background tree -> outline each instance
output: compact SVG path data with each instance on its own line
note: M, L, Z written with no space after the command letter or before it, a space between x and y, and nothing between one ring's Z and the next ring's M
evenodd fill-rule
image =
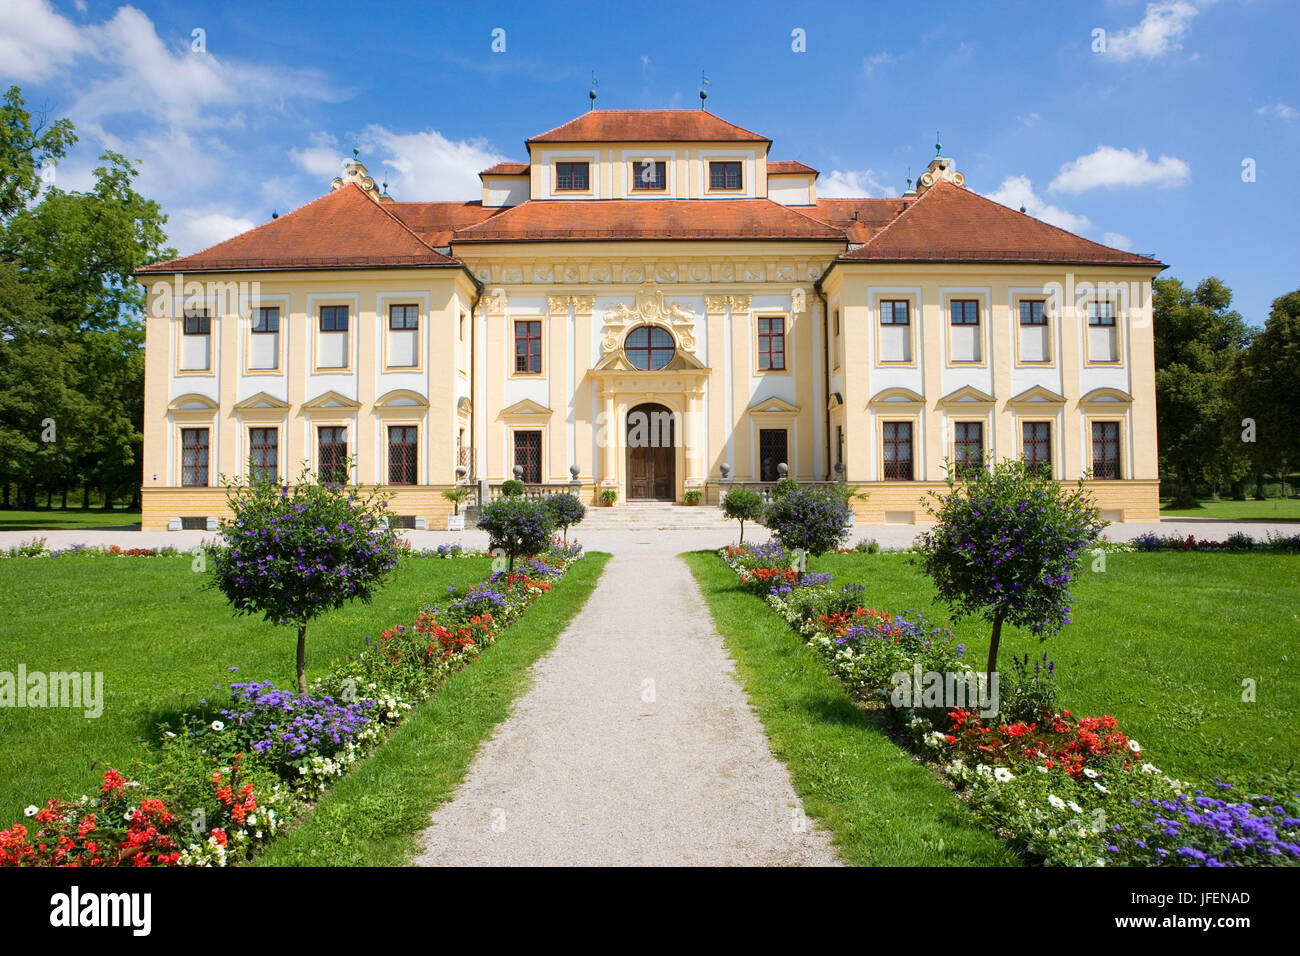
M92 487L99 491L107 508L119 493L129 492L138 506L143 417L143 289L133 278L138 266L174 254L165 248L164 217L158 205L134 192L136 169L124 156L107 152L94 172L95 184L88 192L70 192L42 183L41 168L60 159L76 137L66 119L46 126L43 117L34 125L17 88L11 88L0 105L0 481L8 504L11 483L17 484L19 503L34 507L38 490L51 495L81 483L86 505ZM56 441L40 441L44 428L33 433L32 422L54 421Z
M364 494L356 487L318 483L305 470L297 484L282 486L268 482L226 484L232 516L221 520L219 543L209 546L211 583L227 597L237 615L260 614L273 625L297 628L296 674L299 693L306 693L306 632L309 621L354 599L368 602L398 563L400 545L399 532L381 520L387 506L386 497L376 489Z
M724 497L722 504L723 510L727 517L740 522L740 544L743 544L744 522L748 520L759 522L762 518L764 511L764 503L762 497L755 491L743 488L731 488Z
M1158 446L1161 464L1176 486L1175 505L1188 508L1196 502L1195 483L1217 455L1228 455L1227 467L1220 456L1218 473L1233 473L1245 462L1231 463L1231 454L1237 448L1225 442L1231 372L1240 353L1250 343L1251 333L1239 313L1230 310L1232 292L1216 277L1208 277L1190 291L1177 279L1156 279L1153 287Z
M1069 622L1070 581L1077 575L1084 550L1095 542L1106 524L1082 483L1072 492L1020 461L1007 459L973 472L959 483L949 468L946 494L931 493L924 505L937 524L918 537L921 570L930 577L957 620L977 613L993 624L986 672L994 674L1003 623L1027 628L1045 639Z
M1289 468L1300 462L1300 289L1276 298L1264 327L1253 339L1238 363L1234 407L1237 429L1235 437L1240 441L1243 419L1254 421L1254 442L1241 442L1257 474L1257 496L1263 497L1263 476L1272 472L1284 478Z

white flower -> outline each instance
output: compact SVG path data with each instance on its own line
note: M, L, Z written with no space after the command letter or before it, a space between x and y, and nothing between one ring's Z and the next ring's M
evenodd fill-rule
M1141 748L1138 742L1131 738L1128 742L1128 747L1132 752L1137 753L1141 753Z
M1059 810L1065 808L1066 804L1062 799L1054 795L1049 795L1048 798L1049 804L1054 808Z
M214 720L211 725L211 730L219 732L224 730L224 724L218 720Z
M1160 773L1159 769L1153 764L1148 762L1143 764L1140 769L1146 773Z
M1004 783L1009 782L1014 779L1014 775L1006 768L1001 767L994 769L994 776L997 781Z
M34 805L30 805L24 809L24 813L26 817L34 817L38 812L38 808Z
M1037 765L1036 770L1041 773L1049 773L1046 767L1041 765Z
M1099 775L1096 771L1089 768L1084 768L1083 773L1091 779L1096 779Z
M1077 803L1073 801L1069 801L1068 805L1071 810L1077 813L1083 813L1082 809Z
M1104 794L1109 794L1110 791L1099 782L1094 782L1094 787L1100 792Z
M173 732L169 731L165 731L164 734L167 737L171 738L175 738L178 736Z

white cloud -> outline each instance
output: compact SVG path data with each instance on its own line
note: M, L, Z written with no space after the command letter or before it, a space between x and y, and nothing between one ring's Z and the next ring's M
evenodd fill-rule
M824 198L856 198L887 197L895 195L893 189L879 182L875 171L870 169L862 170L841 170L837 169L822 177L816 186L818 196Z
M5 0L0 6L0 74L21 82L37 82L45 79L72 63L78 54L85 52L85 39L75 24L58 14L47 0Z
M1185 185L1190 180L1190 167L1184 160L1163 154L1153 163L1145 150L1134 151L1124 148L1099 146L1095 151L1062 165L1058 174L1049 186L1049 190L1077 194L1098 187L1130 187L1153 185L1167 188Z
M1092 228L1092 223L1086 216L1073 214L1066 210L1048 203L1035 193L1030 179L1025 176L1006 177L995 192L984 194L987 198L1014 209L1019 209L1023 204L1027 214L1057 227L1078 233Z
M1285 120L1292 120L1300 116L1300 111L1284 103L1279 102L1272 105L1261 106L1256 111L1257 115L1271 116Z
M394 199L430 201L465 199L479 195L481 188L478 172L508 158L493 151L486 141L477 139L460 141L450 140L434 129L413 133L397 133L378 125L367 126L362 138L362 158L371 174L378 181L387 180ZM366 161L366 155L375 155L379 162Z
M1132 247L1132 241L1125 235L1115 232L1106 232L1103 236L1103 243L1114 248L1125 250L1130 250Z
M341 174L345 156L337 147L337 142L334 137L324 133L315 133L310 138L310 146L301 149L295 148L290 150L290 157L304 170L316 178L329 180Z
M171 216L167 225L169 240L181 255L187 255L207 248L253 228L256 224L252 219L233 216L214 211L205 212L184 208Z
M1153 59L1181 49L1181 41L1190 29L1190 22L1198 13L1197 7L1187 0L1164 0L1164 2L1148 3L1142 21L1134 27L1111 34L1107 40L1105 55L1119 61L1125 61L1138 57Z
M863 59L862 64L862 70L867 76L871 76L877 67L885 65L893 62L898 58L887 50L883 50L879 52Z

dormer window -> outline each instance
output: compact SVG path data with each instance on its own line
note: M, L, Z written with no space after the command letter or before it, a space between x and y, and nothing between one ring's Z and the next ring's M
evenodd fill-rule
M632 190L661 191L666 190L666 161L639 160L632 163Z
M710 161L709 166L710 190L740 190L742 186L742 163L738 161Z
M558 162L556 166L556 191L585 191L589 189L589 162Z

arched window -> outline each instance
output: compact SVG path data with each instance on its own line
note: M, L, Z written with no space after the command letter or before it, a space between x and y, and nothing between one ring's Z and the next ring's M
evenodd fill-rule
M624 351L633 367L643 370L658 370L664 368L672 359L675 353L675 345L672 335L666 330L656 326L641 326L634 329L627 335L624 346Z

